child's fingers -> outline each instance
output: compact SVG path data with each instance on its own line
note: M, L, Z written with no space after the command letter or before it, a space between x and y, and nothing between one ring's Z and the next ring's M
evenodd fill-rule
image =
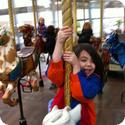
M64 51L64 54L72 54L74 52L70 51Z
M72 29L68 26L63 26L65 27L61 28L62 32L63 30L67 30Z

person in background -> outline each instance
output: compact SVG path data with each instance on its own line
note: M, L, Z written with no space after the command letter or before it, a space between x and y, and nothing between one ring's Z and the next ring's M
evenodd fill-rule
M54 83L57 85L58 89L56 96L51 100L49 104L51 104L49 108L52 109L54 105L56 105L61 109L65 107L64 94L64 77L65 75L64 62L66 62L70 63L72 67L72 71L70 75L70 90L71 100L70 107L73 108L77 105L80 104L82 105L81 118L81 120L76 124L79 125L96 125L96 116L94 104L93 100L96 95L102 92L103 86L103 73L104 69L102 61L100 57L97 53L96 51L90 44L86 43L79 44L74 46L73 48L73 52L69 51L67 51L63 52L63 46L65 42L68 38L72 36L72 30L73 29L66 26L61 29L60 29L58 33L55 47L52 59L49 64L48 68L46 72L47 77Z
M47 64L48 64L50 59L52 59L52 55L55 47L56 40L56 36L55 27L53 25L49 25L47 28L46 42L45 47L46 47L46 51L48 54L47 60ZM55 89L56 87L56 85L52 83L49 89Z
M77 35L79 36L78 43L91 43L90 40L91 36L93 36L93 31L92 30L91 23L89 22L85 22L83 26L81 34Z
M42 37L44 41L46 41L47 29L47 27L45 25L45 21L43 17L40 17L38 22L38 26L37 30L40 37L41 36Z
M47 64L49 63L49 58L52 59L52 56L54 49L56 41L56 37L55 28L53 25L49 25L47 28L46 42L46 52L48 53Z

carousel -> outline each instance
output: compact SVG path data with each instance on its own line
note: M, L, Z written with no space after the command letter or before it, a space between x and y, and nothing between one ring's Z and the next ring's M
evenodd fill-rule
M22 99L22 92L25 92L25 88L30 90L30 92L37 92L40 87L44 87L43 80L41 72L40 55L45 52L44 43L44 39L41 38L37 32L37 28L36 27L37 23L36 14L37 5L36 4L36 0L32 0L32 8L34 20L34 25L28 24L24 24L18 27L17 26L17 31L23 35L24 47L18 50L16 44L15 40L14 15L14 10L12 4L12 0L8 0L8 12L9 16L10 28L3 26L0 27L0 84L0 90L2 94L1 100L5 104L9 105L11 108L19 104L20 119L19 117L19 125L27 125L27 121L24 115ZM100 37L92 37L91 40L92 45L94 46L96 50L102 57L105 66L105 70L106 74L109 70L114 70L118 66L117 70L120 70L124 71L125 57L125 46L124 42L119 42L124 40L124 38L121 38L121 33L120 35L116 32L111 33L108 38L104 39L103 36L103 0L100 0L100 7L101 5L100 14ZM69 63L65 63L64 67L66 71L64 80L66 85L64 86L65 92L65 99L66 107L63 109L59 109L55 106L50 113L46 114L43 120L40 124L45 125L75 125L80 119L81 105L76 106L72 111L69 106L70 106L70 84L69 86L70 80L70 75L72 68ZM76 35L77 29L76 14L77 4L76 0L70 1L72 0L62 0L62 22L63 26L73 27L74 33L72 37L67 40L64 46L64 51L72 51L73 46L77 43ZM121 96L121 100L124 101L125 92L123 92ZM17 93L18 97L13 97L13 93ZM0 125L4 125L4 123L0 120ZM38 67L39 71L37 73L36 69Z

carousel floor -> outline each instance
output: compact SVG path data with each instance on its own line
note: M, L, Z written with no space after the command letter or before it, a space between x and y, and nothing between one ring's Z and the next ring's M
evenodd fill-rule
M125 89L125 82L123 78L123 74L122 73L112 72L114 73L109 73L108 77L108 81L105 86L104 89L102 96L97 96L94 100L96 105L97 121L97 125L116 125L122 121L124 119L125 115L125 106L124 99L122 103L121 100L121 95ZM45 115L47 112L47 106L48 100L50 100L55 94L56 90L49 90L50 84L51 84L49 80L45 77L44 73L46 69L46 63L41 61L43 79L44 81L44 86L43 88L41 87L38 92L27 93L23 93L22 91L22 96L23 110L24 116L27 123L27 125L40 125L42 124L42 120ZM20 115L19 105L18 105L14 107L10 107L7 105L3 104L3 103L0 99L0 116L5 123L9 125L23 125L19 123ZM16 93L15 96L17 96Z

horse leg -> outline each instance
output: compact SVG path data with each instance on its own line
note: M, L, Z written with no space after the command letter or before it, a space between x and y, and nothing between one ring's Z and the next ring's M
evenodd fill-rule
M17 105L18 101L18 99L15 99L11 100L11 96L14 92L15 88L15 83L9 83L7 87L3 96L2 95L2 99L4 103L10 105L10 106L14 106Z
M4 85L0 80L0 91L4 93Z
M34 70L35 71L31 71L30 74L31 80L31 84L33 91L38 91L39 89L38 83L39 79L37 72Z

